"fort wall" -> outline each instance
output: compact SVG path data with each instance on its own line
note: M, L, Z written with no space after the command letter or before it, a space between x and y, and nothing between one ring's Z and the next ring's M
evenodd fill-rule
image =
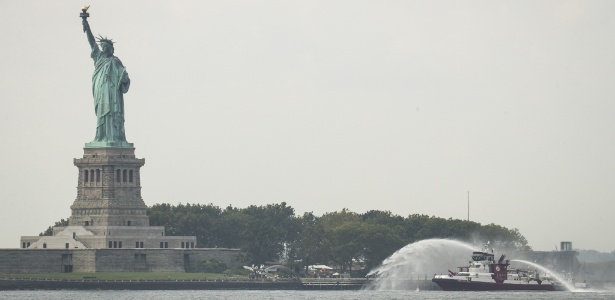
M186 272L195 271L200 263L211 259L215 259L226 264L230 267L240 265L238 249L212 248L172 249L143 248L137 249L123 248L125 249L0 249L0 273L48 273L71 272Z

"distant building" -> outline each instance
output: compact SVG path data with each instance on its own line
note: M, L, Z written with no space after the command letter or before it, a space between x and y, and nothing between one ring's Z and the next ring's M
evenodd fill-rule
M556 272L570 275L574 275L578 272L581 265L577 257L579 252L573 250L572 246L572 242L566 241L561 242L559 251L532 251L526 254L525 259L539 264L548 268Z

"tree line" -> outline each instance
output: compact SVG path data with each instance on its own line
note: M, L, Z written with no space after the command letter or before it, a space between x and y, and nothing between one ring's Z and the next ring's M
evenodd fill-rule
M151 226L165 226L168 235L195 235L200 248L241 248L242 258L248 264L260 264L288 257L289 265L296 267L306 267L313 264L330 264L338 266L344 271L350 271L354 259L364 261L367 270L378 265L386 258L405 245L424 239L437 238L448 238L466 241L478 239L483 242L488 240L498 243L497 247L523 251L529 250L528 242L517 229L510 229L494 224L483 225L475 222L456 219L414 214L404 217L385 211L373 210L360 214L345 209L316 216L311 211L298 216L292 207L283 203L260 206L251 205L245 208L227 207L223 209L212 204L203 205L199 204L156 204L148 209Z
M351 271L352 261L363 261L367 270L376 266L397 250L408 244L424 239L437 238L447 238L465 241L475 240L496 242L498 247L522 251L526 251L530 249L526 240L517 229L510 229L494 224L482 225L476 222L449 218L447 219L419 214L413 214L403 217L387 211L370 210L364 213L356 213L346 209L317 216L310 212L299 215L295 214L294 208L283 203L260 206L251 205L245 208L229 207L221 208L212 204L156 204L148 208L148 214L151 226L165 226L167 235L196 236L199 248L240 248L244 263L258 265L287 257L289 266L298 269L314 264L328 264L339 266L342 271ZM57 225L68 223L62 219ZM50 234L50 227L46 233Z

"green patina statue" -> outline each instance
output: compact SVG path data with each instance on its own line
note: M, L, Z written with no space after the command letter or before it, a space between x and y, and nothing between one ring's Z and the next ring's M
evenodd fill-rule
M87 18L90 15L87 12L88 7L83 7L80 16L82 17L83 29L87 36L91 49L91 56L94 61L95 69L92 78L92 90L93 94L95 111L97 118L97 125L95 139L91 142L86 144L86 148L107 147L130 147L134 146L126 141L124 126L124 103L123 94L127 92L131 83L125 68L120 60L114 56L114 50L113 41L102 37L98 37L99 47L91 31Z

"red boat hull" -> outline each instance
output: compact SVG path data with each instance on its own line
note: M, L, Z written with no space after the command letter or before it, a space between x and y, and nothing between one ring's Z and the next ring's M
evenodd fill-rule
M481 282L477 281L455 280L433 278L432 282L436 283L443 291L494 291L517 290L522 290L553 291L560 290L558 287L552 284L536 284L514 283L509 283Z

